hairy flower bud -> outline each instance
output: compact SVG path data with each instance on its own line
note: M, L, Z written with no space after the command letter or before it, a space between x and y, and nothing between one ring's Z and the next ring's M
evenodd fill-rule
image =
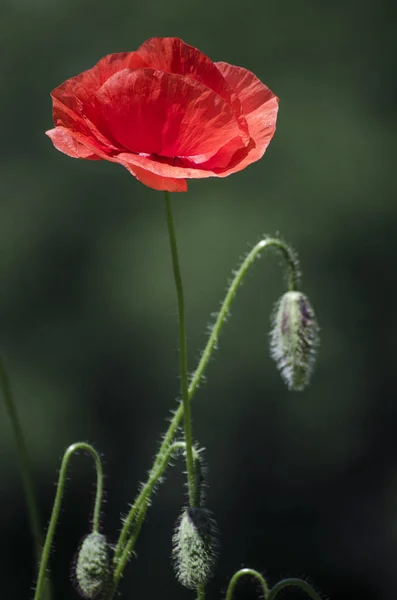
M206 584L213 574L213 570L215 562L216 530L215 523L208 510L201 508L185 508L178 521L173 539L173 558L176 575L180 583L185 587L191 589L195 589L200 585Z
M303 390L308 383L314 367L316 350L318 343L318 327L313 310L306 296L300 292L290 291L283 295L277 304L273 319L273 327L271 333L270 346L271 354L276 362L281 374L289 389L297 391Z
M109 548L105 536L97 532L93 532L85 537L78 553L75 569L75 575L79 594L84 598L91 599L97 598L104 590L109 580Z

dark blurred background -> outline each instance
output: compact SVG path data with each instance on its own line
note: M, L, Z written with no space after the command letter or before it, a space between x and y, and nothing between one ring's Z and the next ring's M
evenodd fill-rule
M397 586L397 445L395 266L397 257L395 183L396 97L396 4L391 2L260 0L170 0L166 2L119 0L0 0L0 113L1 117L0 206L0 346L5 356L28 444L44 524L49 519L61 457L68 444L80 440L91 441L104 456L107 496L103 524L114 543L121 520L146 474L178 392L178 341L176 302L169 255L162 194L142 186L121 167L110 163L73 160L54 150L44 131L52 126L49 92L63 81L87 69L106 53L136 49L147 37L177 35L212 57L252 69L281 99L277 133L262 161L229 178L191 181L188 193L173 196L186 294L190 369L194 368L233 267L262 234L279 232L300 253L304 289L316 309L322 341L312 385L303 393L288 393L268 353L269 316L285 285L277 256L268 255L252 269L237 297L206 379L193 402L194 435L205 448L209 471L209 505L217 517L222 543L217 573L207 592L210 600L224 597L229 577L243 565L264 571L271 585L284 576L304 576L330 599L394 600ZM179 461L154 499L133 560L122 582L122 598L194 598L176 582L170 564L173 525L184 502L183 466ZM11 428L4 406L0 405L1 596L13 600L32 598L35 566ZM51 560L56 600L78 598L69 580L70 563L82 536L86 533L93 499L94 472L89 457L74 458ZM239 589L235 600L256 598L255 587L246 582ZM285 593L285 599L304 597L294 590Z

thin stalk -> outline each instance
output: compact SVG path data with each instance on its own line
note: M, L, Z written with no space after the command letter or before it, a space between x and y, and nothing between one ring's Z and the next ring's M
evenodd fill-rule
M291 249L285 243L278 239L274 238L265 238L255 245L245 258L239 268L236 272L223 301L220 310L205 347L198 365L194 373L189 386L189 400L191 401L194 395L207 366L229 312L238 289L249 269L264 249L273 247L280 251L287 264L289 276L289 288L291 291L297 289L298 279L297 263ZM176 412L174 420L177 414Z
M127 517L125 518L123 527L116 546L114 556L114 563L116 567L115 573L122 572L123 568L118 569L119 561L123 561L123 565L125 566L144 520L150 501L151 495L159 479L163 477L165 471L168 466L171 459L178 450L186 450L186 445L184 441L177 441L172 444L161 457L161 462L150 471L148 480L133 504ZM196 477L201 475L200 453L193 447L193 456L195 467ZM200 498L201 488L201 481L197 479L197 497ZM128 551L126 551L127 538L131 531L134 524L134 530L128 542Z
M162 461L156 470L151 472L147 483L142 490L135 502L126 520L115 551L114 560L115 569L113 575L112 587L107 596L108 600L112 599L118 585L120 579L128 561L134 545L144 521L149 503L150 497L158 481L163 475L171 459L176 452L180 450L186 450L186 443L182 441L180 442L175 442L170 446L162 457ZM131 529L134 525L134 530L127 543L126 542L128 534ZM197 453L195 451L195 460L199 460Z
M10 420L16 445L19 466L28 512L31 531L34 542L36 561L39 562L42 553L43 539L42 529L38 506L34 488L33 480L27 447L23 431L14 399L10 382L3 362L0 356L0 389L2 392L5 404ZM48 599L51 593L48 590Z
M197 600L205 600L205 589L204 585L199 585L197 589Z
M299 277L297 262L294 253L283 241L275 238L265 238L255 245L245 258L233 277L199 362L188 387L189 404L196 392L200 381L204 374L238 289L249 269L265 249L273 247L281 252L287 266L289 287L291 291L297 288ZM162 466L164 458L170 450L174 438L179 428L184 412L184 406L181 402L174 414L149 474L148 480L137 497L131 510L123 525L115 553L115 563L117 571L117 579L108 598L109 600L113 597L119 580L128 561L128 557L133 548L136 541L142 524L145 517L151 493L162 472ZM132 524L140 506L143 506L138 516L139 527L135 522L134 534L130 537L127 548L126 543ZM145 492L149 487L149 494ZM145 498L143 504L141 498Z
M95 463L97 477L96 494L92 525L92 532L99 532L99 524L103 491L103 474L101 461L99 455L91 445L83 442L79 442L68 447L64 454L62 461L58 480L57 489L50 521L41 557L36 587L35 591L34 600L41 600L43 589L45 582L46 570L53 540L60 512L69 462L73 454L79 451L86 451L91 455Z
M190 382L188 390L189 401L192 400L212 355L222 329L225 322L238 289L249 269L260 256L262 251L265 249L273 247L280 251L287 264L289 279L288 277L290 291L294 290L298 287L299 276L297 262L291 249L282 241L276 238L265 238L255 245L245 258L241 265L235 273L232 281L228 289L213 327L199 362ZM183 415L183 405L180 405L175 412L168 429L163 439L158 455L162 453L172 441L180 425Z
M321 600L320 596L317 593L308 583L303 580L294 578L289 578L280 581L273 587L268 596L266 600L274 600L278 594L281 590L287 587L297 587L304 591L312 600Z
M226 600L232 600L234 591L237 584L239 580L243 577L249 576L255 578L260 583L262 590L264 598L268 600L270 598L268 585L264 577L257 571L253 569L245 568L236 572L230 580L226 596Z
M181 391L184 423L184 434L186 446L186 462L189 498L190 506L194 507L195 497L195 476L193 456L193 444L191 416L189 397L189 387L187 361L187 349L184 294L179 262L178 252L174 221L170 196L169 192L164 192L166 211L167 225L168 229L171 253L174 278L177 296L179 320L180 362Z

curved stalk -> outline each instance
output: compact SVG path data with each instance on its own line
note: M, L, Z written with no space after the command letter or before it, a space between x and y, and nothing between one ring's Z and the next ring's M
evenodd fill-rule
M167 450L162 457L162 461L156 470L152 469L148 481L135 501L126 519L115 550L114 559L114 569L112 586L106 599L111 600L114 595L123 572L127 564L135 543L138 537L145 518L151 495L159 479L163 476L170 461L177 451L182 450L186 450L186 444L182 441L176 441ZM195 463L200 460L200 454L193 448L193 455ZM127 541L128 535L133 526L133 532Z
M53 540L60 512L69 461L73 454L79 451L86 451L91 455L95 463L97 476L96 495L92 525L92 532L99 532L99 524L103 491L103 474L101 461L99 455L91 445L83 442L79 442L68 447L64 454L61 465L52 513L40 561L39 570L35 592L34 600L41 600L45 579L46 570Z
M288 284L291 291L297 289L299 278L299 273L297 260L291 248L281 240L274 238L265 238L255 245L245 258L233 277L199 362L188 387L188 406L196 392L200 381L203 377L238 289L249 269L265 249L274 248L280 252L286 263L288 274ZM184 413L184 405L182 401L174 414L149 474L149 479L136 499L128 517L124 522L115 553L115 577L113 586L108 598L110 600L114 595L118 582L127 563L129 554L132 550L139 534L143 521L145 517L150 496L162 472L164 457L172 454L172 443L181 423ZM138 513L134 533L127 542L127 538L133 522Z
M301 589L313 600L321 600L320 596L316 592L308 583L302 580L295 578L289 578L280 581L273 587L268 596L266 600L274 600L280 591L287 587L297 587Z
M267 600L270 598L269 593L269 589L266 581L264 577L257 571L253 569L248 568L244 568L236 572L230 580L226 596L226 600L232 600L234 591L237 584L241 578L247 576L255 578L260 584L263 592L263 597Z

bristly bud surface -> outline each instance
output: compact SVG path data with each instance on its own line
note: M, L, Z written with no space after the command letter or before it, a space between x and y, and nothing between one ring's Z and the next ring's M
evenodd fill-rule
M209 511L203 508L185 508L178 521L173 539L173 558L174 566L177 578L184 587L191 589L195 589L200 585L205 585L209 580L212 577L216 559L216 527Z
M290 390L301 391L308 385L315 364L316 349L318 345L318 327L314 312L306 296L299 291L289 291L283 295L277 304L274 312L270 343L271 354L275 361L285 382Z
M97 532L93 532L85 537L78 553L75 569L75 574L78 591L83 598L90 599L98 598L106 588L109 581L110 570L109 569L109 548L105 536Z

